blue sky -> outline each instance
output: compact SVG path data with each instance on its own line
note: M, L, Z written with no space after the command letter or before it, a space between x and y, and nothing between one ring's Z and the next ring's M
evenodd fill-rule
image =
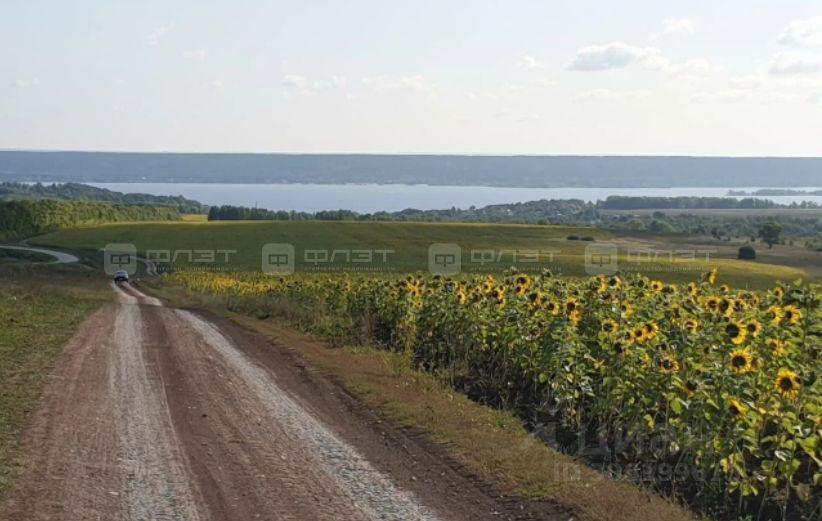
M817 1L568 1L350 1L346 2L210 1L5 1L0 6L0 148L161 151L348 152L521 154L660 154L822 156L822 4Z

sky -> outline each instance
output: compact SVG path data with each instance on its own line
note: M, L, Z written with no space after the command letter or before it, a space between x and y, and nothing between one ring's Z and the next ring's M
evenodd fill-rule
M3 0L0 4L0 149L221 152L310 152L637 155L822 156L822 1L815 0L527 1L436 0L392 1L265 1L259 0L91 1Z

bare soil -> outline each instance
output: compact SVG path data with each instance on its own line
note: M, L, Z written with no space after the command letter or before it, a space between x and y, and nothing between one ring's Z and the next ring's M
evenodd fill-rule
M517 501L501 497L413 433L387 425L359 405L339 385L308 369L286 349L221 318L167 307L126 284L114 288L119 298L90 317L66 346L25 437L21 471L0 508L0 519L11 521L50 520L146 520L396 520L567 519L571 516L551 504Z

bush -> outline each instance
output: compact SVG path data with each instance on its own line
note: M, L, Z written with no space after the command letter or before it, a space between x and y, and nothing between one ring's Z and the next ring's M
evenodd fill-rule
M756 251L752 246L748 245L743 245L745 246L740 247L738 251L738 259L745 260L756 260Z
M580 237L577 235L568 235L565 240L574 241L580 240Z

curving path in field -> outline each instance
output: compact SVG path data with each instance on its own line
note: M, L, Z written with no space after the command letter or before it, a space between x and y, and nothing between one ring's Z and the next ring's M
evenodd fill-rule
M24 246L4 245L0 245L0 248L5 249L34 252L32 253L38 253L54 257L54 263L75 263L79 261L79 258L71 254L54 250Z

